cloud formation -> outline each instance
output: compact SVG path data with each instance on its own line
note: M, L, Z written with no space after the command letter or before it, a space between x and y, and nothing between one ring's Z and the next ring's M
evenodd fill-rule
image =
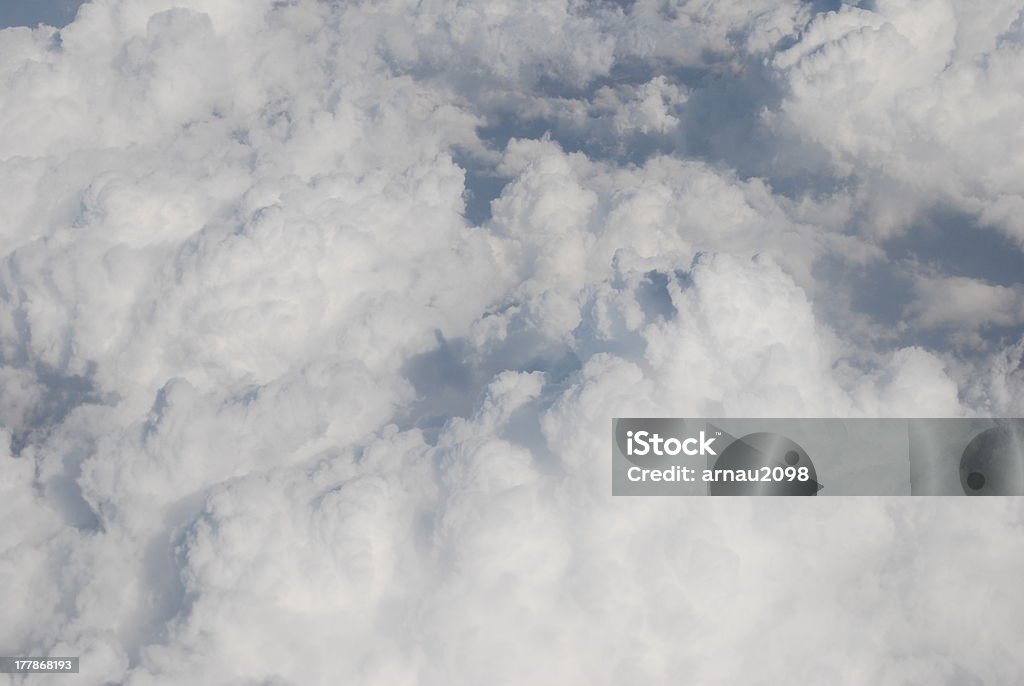
M6 613L0 641L13 654L81 655L83 684L522 684L743 683L1017 683L1024 677L1015 652L1021 602L1013 582L1022 509L1013 502L827 500L814 504L611 499L607 433L612 416L900 416L1019 415L1024 409L1021 285L975 278L891 254L932 210L952 207L971 219L974 241L998 231L1019 243L1021 2L844 3L830 13L803 2L534 2L526 9L506 3L223 0L91 0L69 26L0 31L0 388L0 580ZM848 288L884 271L906 277L906 289L885 291L904 321L894 327Z
M937 0L923 3L885 0L870 11L851 7L813 19L794 46L775 55L772 63L784 75L789 89L780 109L783 120L826 149L836 173L854 180L873 232L884 234L904 229L918 214L938 204L950 204L1009 234L1019 245L1024 244L1024 227L1021 223L1020 149L1023 143L1015 118L1020 108L1022 63L1021 4L1010 2L984 5Z

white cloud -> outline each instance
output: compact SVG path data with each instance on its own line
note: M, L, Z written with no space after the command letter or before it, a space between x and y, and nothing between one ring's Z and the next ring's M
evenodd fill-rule
M811 139L829 152L836 173L857 183L859 202L869 213L866 230L882 236L901 231L923 211L942 203L953 205L1002 230L1024 245L1024 231L1017 210L1022 198L1020 150L1024 144L1016 118L1020 108L1022 44L1016 23L1024 6L1017 2L991 3L979 11L975 4L936 0L921 4L892 0L878 3L873 11L851 8L819 16L810 24L796 44L773 59L789 90L778 113L797 137Z
M0 31L0 511L0 587L20 591L8 602L0 642L20 654L79 654L88 683L676 683L681 673L698 683L1020 681L1012 651L1021 603L1007 589L1020 508L997 502L967 515L960 503L853 501L814 505L611 498L606 459L610 418L625 415L937 416L1024 411L1020 344L987 349L984 361L883 337L856 337L822 313L839 302L822 260L862 266L887 259L881 236L933 203L952 202L1015 235L1018 134L1008 126L1016 97L1014 7L931 2L916 12L894 1L812 18L806 3L535 2L526 12L505 3L92 0L68 28ZM765 60L786 83L786 99L765 119L830 154L829 172L854 180L851 187L776 189L794 178L747 178L721 160L686 157L686 137L731 135L717 119L690 116L704 88L758 74L750 65ZM919 279L906 330L1019 323L1018 288L935 272ZM479 173L506 181L480 226L466 220L465 192ZM982 642L970 623L975 605L989 606L993 638ZM863 232L864 211L899 219Z

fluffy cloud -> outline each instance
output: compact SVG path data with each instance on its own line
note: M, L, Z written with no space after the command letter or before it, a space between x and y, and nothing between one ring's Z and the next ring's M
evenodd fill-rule
M923 3L886 0L872 10L850 7L820 16L810 23L794 46L775 55L773 62L789 88L777 115L801 137L808 137L828 151L836 174L853 179L858 200L870 213L864 229L882 236L902 230L923 211L942 203L953 205L1006 232L1024 245L1020 150L1023 143L1017 120L1020 102L1023 49L1019 17L1024 5L1014 2L986 4L980 11L976 3L936 0Z
M953 502L826 501L816 505L611 498L606 456L611 417L723 415L849 416L1011 414L1024 410L1020 342L969 341L965 329L1020 324L1019 287L919 270L899 339L837 292L830 264L856 269L888 264L886 238L930 206L947 202L1016 236L1018 131L1008 128L1016 96L1017 6L931 2L914 11L894 1L818 15L802 2L537 2L524 11L504 3L179 0L92 0L68 27L0 31L0 475L0 585L7 590L0 642L16 654L81 655L85 683L180 684L676 683L682 673L697 683L1020 681L1011 652L1021 604L1009 585L1021 508L1003 501L970 510ZM727 139L741 122L759 144L737 157L689 154L700 139ZM948 325L962 329L961 347L936 347L916 339ZM468 217L485 179L497 182L478 221ZM972 626L976 606L990 607L991 641ZM755 86L748 100L729 99L744 84Z

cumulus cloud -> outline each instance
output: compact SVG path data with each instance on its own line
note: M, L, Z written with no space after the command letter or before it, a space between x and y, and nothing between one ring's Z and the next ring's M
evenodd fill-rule
M921 212L942 203L953 205L1006 232L1020 244L1024 237L1020 208L1022 195L1019 151L1022 145L1016 113L1020 110L1022 44L1020 18L1023 5L1014 2L988 4L979 12L976 4L936 0L924 3L889 0L876 3L873 11L851 6L814 18L795 45L774 55L773 62L789 89L776 115L827 150L836 174L855 181L853 193L869 214L865 224L867 231L883 235L902 230Z
M507 3L224 0L91 0L70 25L0 31L0 489L0 584L5 590L0 642L10 654L81 655L83 683L627 684L632 683L927 682L1016 683L1023 675L1012 655L1021 606L1011 582L1021 510L1013 503L826 501L813 505L610 498L609 423L613 416L1007 416L1024 411L1023 342L987 333L1021 324L1021 286L915 266L905 291L883 293L902 307L897 328L842 289L870 270L906 268L889 243L929 210L948 206L1018 239L1020 129L1014 123L1020 48L1018 3L883 2L825 12L800 2L532 2L527 9ZM956 329L956 345L935 344L934 330ZM977 607L987 607L988 635L974 625Z

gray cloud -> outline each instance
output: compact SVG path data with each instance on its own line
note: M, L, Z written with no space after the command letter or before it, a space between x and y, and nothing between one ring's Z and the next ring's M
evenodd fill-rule
M910 306L910 313L918 325L926 327L937 327L948 326L975 329L987 326L1011 326L1024 324L1024 288L994 285L978 280L962 277L945 277L919 276L915 285L919 298Z

